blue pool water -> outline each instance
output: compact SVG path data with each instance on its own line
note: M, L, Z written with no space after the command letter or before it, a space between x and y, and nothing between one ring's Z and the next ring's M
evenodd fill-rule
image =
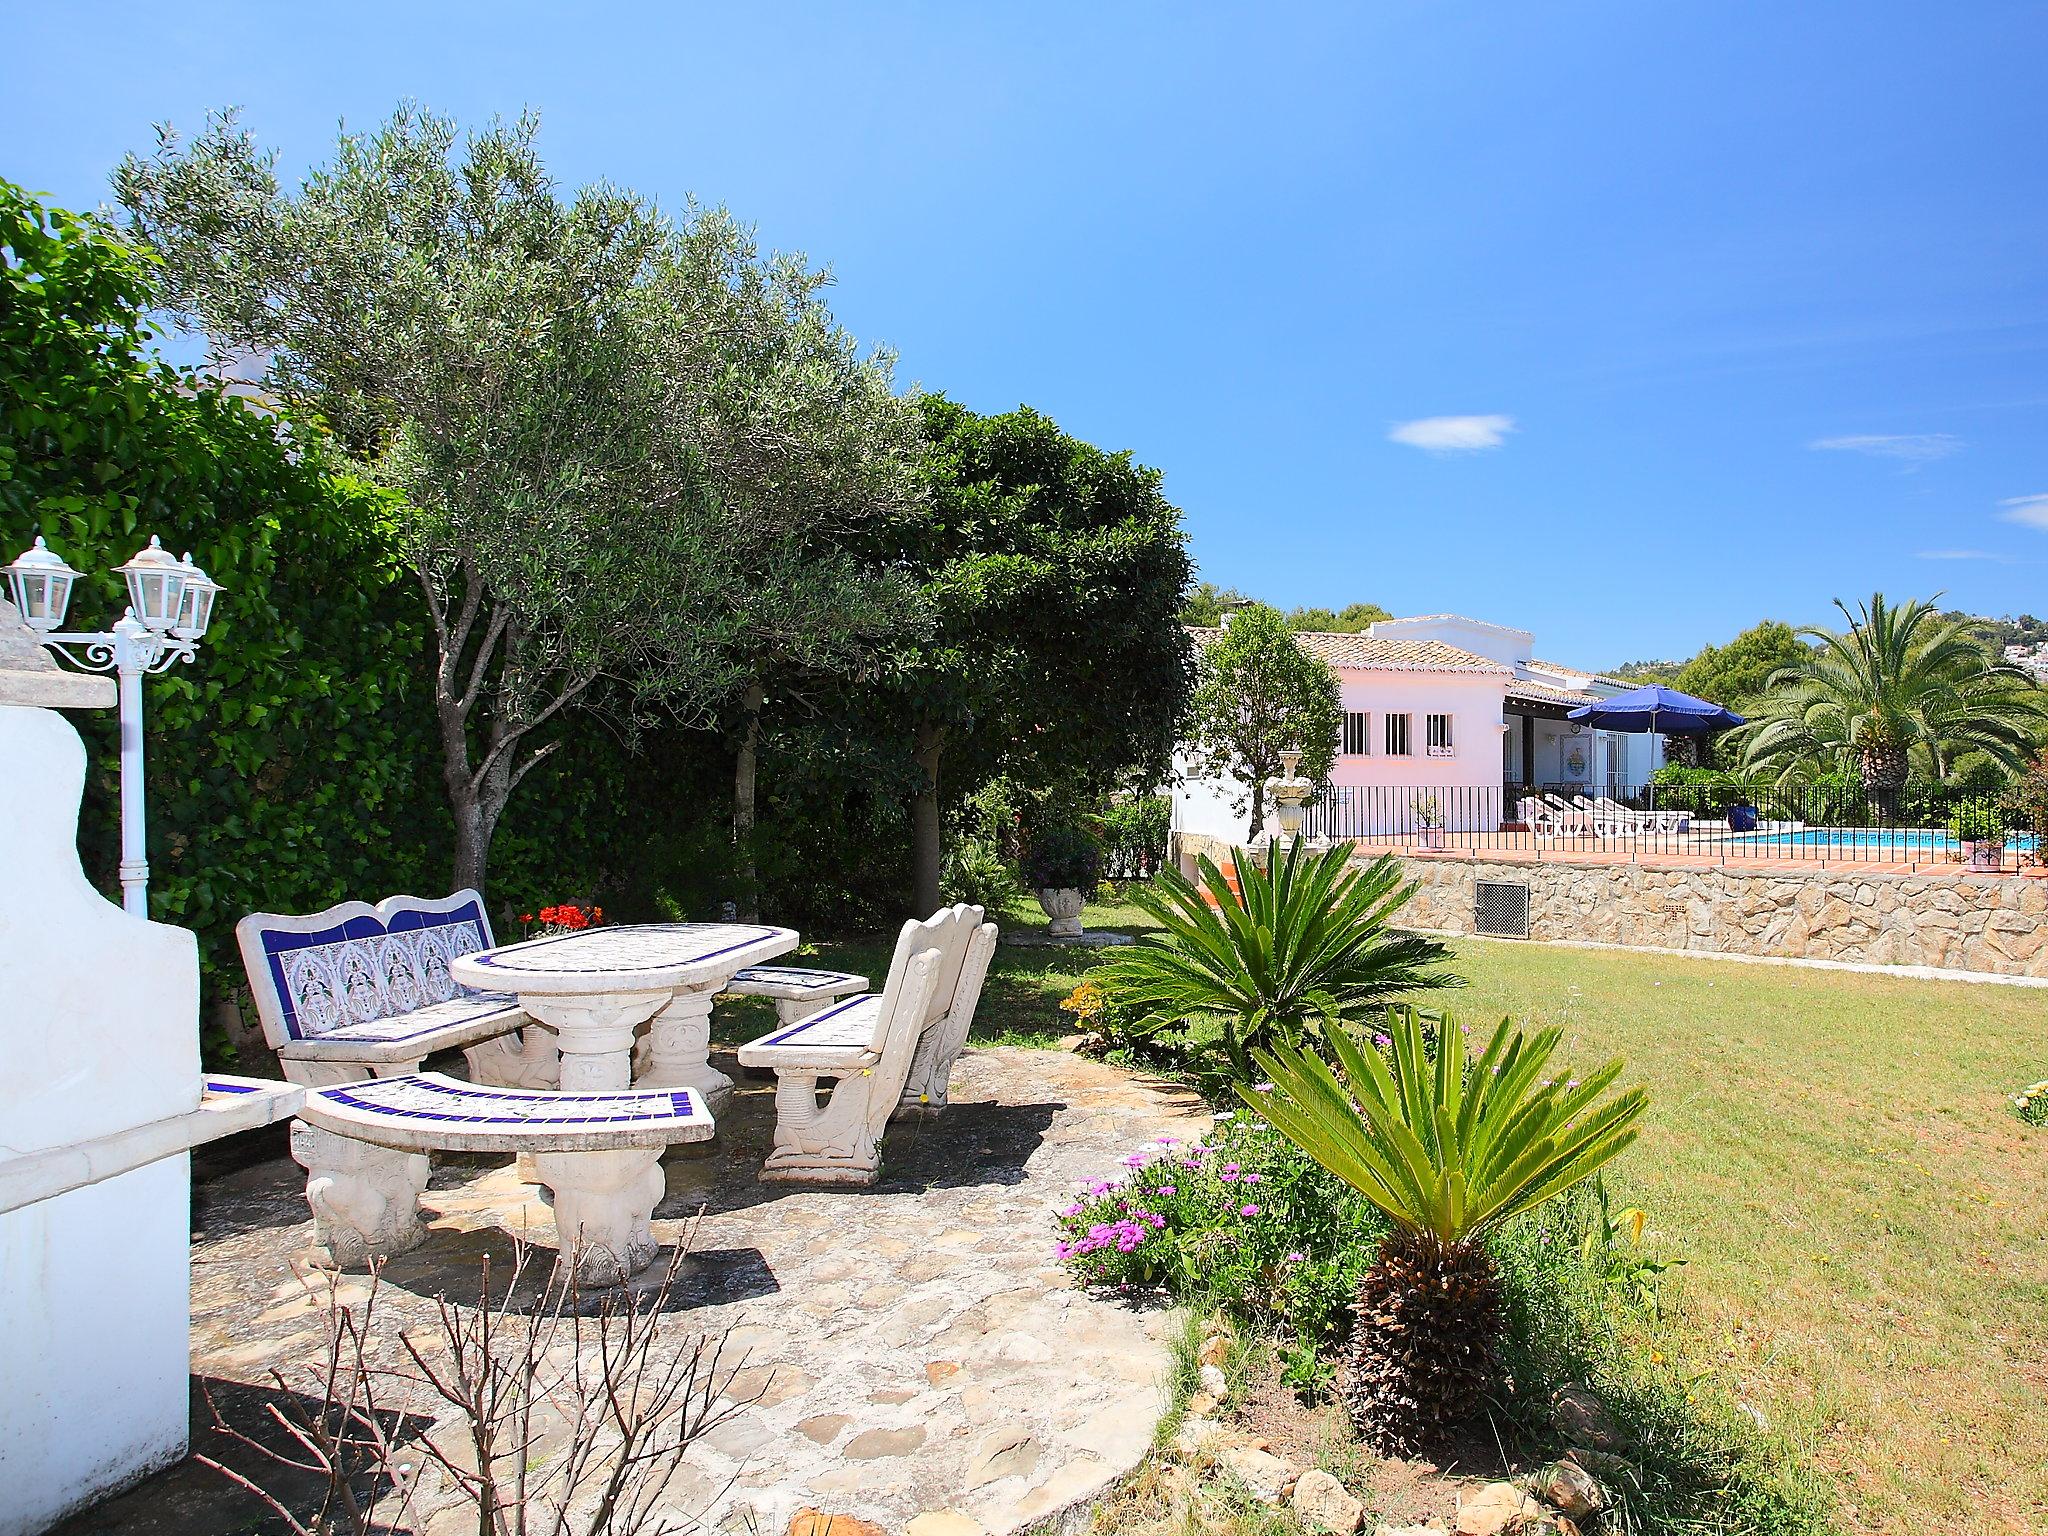
M1883 856L1904 857L1960 853L1959 845L1944 832L1931 830L1889 829L1808 828L1797 832L1758 833L1733 839L1758 847L1811 848L1849 852L1865 851ZM2033 838L2014 834L2008 840L2008 847L2032 848Z

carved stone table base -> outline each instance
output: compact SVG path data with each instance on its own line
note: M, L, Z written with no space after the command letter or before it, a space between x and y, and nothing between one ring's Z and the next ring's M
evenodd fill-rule
M660 1248L651 1231L651 1216L667 1186L659 1164L662 1148L637 1148L603 1152L539 1152L532 1155L538 1179L552 1191L561 1256L576 1261L576 1278L579 1284L597 1286L616 1284L647 1267Z
M713 995L708 992L679 992L652 1020L649 1039L651 1061L646 1071L634 1082L636 1087L690 1088L701 1094L715 1115L724 1109L733 1091L732 1078L709 1063L708 1052Z
M419 1214L418 1201L428 1182L429 1161L426 1155L381 1147L301 1122L295 1120L291 1132L291 1155L308 1173L306 1197L314 1216L318 1240L335 1267L357 1267L407 1251L423 1241L427 1233Z

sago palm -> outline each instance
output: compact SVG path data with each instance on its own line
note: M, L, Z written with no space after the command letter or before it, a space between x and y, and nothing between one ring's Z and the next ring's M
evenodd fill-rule
M1419 991L1462 985L1462 979L1439 968L1450 952L1434 940L1390 933L1389 918L1414 895L1414 884L1402 885L1397 861L1384 856L1362 869L1352 866L1349 843L1305 858L1298 841L1261 869L1243 849L1235 853L1241 895L1206 855L1198 860L1200 888L1170 868L1130 896L1164 930L1118 952L1094 973L1139 1033L1181 1029L1194 1017L1220 1019L1231 1076L1248 1082L1254 1072L1251 1052L1265 1044L1315 1038L1331 1021L1361 1019L1396 997Z
M1840 633L1806 626L1798 633L1819 643L1811 655L1775 673L1750 722L1739 730L1745 766L1776 771L1781 782L1793 781L1818 763L1839 761L1859 774L1866 792L1888 804L1906 782L1916 754L1936 779L1964 752L1978 750L2016 772L2038 739L2044 724L2040 690L2022 670L1997 662L1967 622L1944 620L1931 605L1914 599L1895 607L1877 593L1855 613L1836 600L1849 628Z
M1498 1344L1504 1322L1501 1288L1484 1240L1497 1228L1592 1175L1633 1140L1648 1099L1639 1087L1601 1101L1622 1070L1619 1060L1565 1083L1548 1069L1561 1032L1553 1027L1528 1038L1505 1019L1476 1060L1453 1020L1442 1020L1433 1061L1417 1014L1395 1009L1388 1025L1392 1064L1338 1030L1327 1037L1336 1070L1315 1054L1282 1044L1257 1054L1271 1085L1238 1089L1244 1101L1336 1176L1355 1187L1390 1219L1392 1231L1359 1288L1351 1356L1342 1382L1347 1404L1360 1433L1385 1451L1404 1454L1428 1447L1475 1419L1503 1384Z

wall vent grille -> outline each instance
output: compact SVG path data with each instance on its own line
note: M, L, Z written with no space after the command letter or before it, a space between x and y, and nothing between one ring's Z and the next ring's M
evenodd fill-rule
M1481 935L1527 939L1529 935L1529 910L1530 888L1526 883L1477 881L1476 888L1474 931Z

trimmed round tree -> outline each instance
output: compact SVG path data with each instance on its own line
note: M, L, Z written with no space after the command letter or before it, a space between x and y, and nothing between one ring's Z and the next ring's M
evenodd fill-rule
M1237 808L1249 810L1249 837L1256 838L1263 827L1266 781L1280 772L1282 752L1296 748L1302 753L1300 772L1310 780L1324 780L1333 765L1340 722L1340 694L1336 676L1325 663L1302 648L1285 619L1273 608L1253 603L1241 609L1200 649L1198 681L1191 706L1190 755L1196 776L1233 778L1246 788Z

